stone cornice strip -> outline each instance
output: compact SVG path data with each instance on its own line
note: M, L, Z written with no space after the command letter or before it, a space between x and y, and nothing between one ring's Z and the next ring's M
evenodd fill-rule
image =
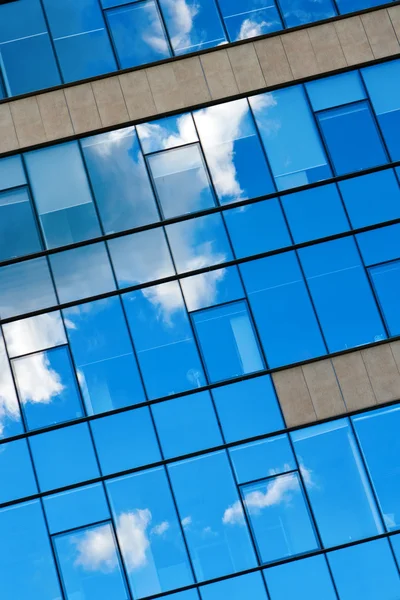
M302 79L327 73L379 59L389 58L400 54L400 4L395 6L344 18L294 31L289 30L280 34L232 46L220 47L206 53L95 80L0 103L0 153L6 153L79 135L86 134L171 112L203 105L214 101L228 99Z

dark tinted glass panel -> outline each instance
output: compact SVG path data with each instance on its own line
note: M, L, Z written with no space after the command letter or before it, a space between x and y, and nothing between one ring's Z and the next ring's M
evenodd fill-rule
M0 260L3 260L40 251L42 247L37 228L34 216L28 191L27 189L19 189L0 192Z
M279 13L273 0L218 0L219 4L229 36L230 41L235 41L249 38L265 34L281 29L282 25Z
M271 600L287 600L294 597L298 600L338 600L324 556L315 556L310 558L299 560L265 570L264 574Z

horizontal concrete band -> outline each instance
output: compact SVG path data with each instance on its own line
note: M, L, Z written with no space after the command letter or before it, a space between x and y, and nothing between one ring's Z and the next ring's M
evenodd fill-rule
M288 31L276 36L225 48L218 48L208 53L97 80L0 104L0 154L72 136L88 133L169 112L196 106L217 100L226 99L289 82L396 55L400 53L400 4L386 9L378 10L295 31Z
M295 427L334 417L344 416L348 413L384 404L400 399L400 341L394 341L336 356L331 359L318 360L301 366L290 368L277 372L272 375L283 414L288 427Z

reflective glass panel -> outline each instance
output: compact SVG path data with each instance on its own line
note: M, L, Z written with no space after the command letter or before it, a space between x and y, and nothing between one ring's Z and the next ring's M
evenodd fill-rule
M400 289L400 261L396 260L373 267L368 270L375 292L378 301L387 327L390 335L395 336L400 333L400 316L398 308L398 300Z
M291 434L305 484L320 534L325 547L333 546L381 533L383 528L353 434L347 420L343 419L315 426L295 432Z
M54 534L71 529L78 528L91 523L109 520L110 516L102 482L94 485L81 487L56 494L43 497L43 503L49 527L50 533Z
M314 111L319 111L366 99L366 93L359 71L351 71L349 72L340 74L315 80L305 84L307 93Z
M77 368L79 382L88 414L95 414L141 402L145 400L143 388L123 312L119 298L107 298L96 302L84 304L67 309L63 311L64 320L75 364Z
M1 592L3 600L55 600L61 597L56 570L47 533L40 501L35 501L17 505L0 510L0 528L4 542L0 546L0 560L2 567Z
M390 226L377 228L357 235L357 242L365 265L369 266L391 261L400 258L400 223Z
M105 245L104 243L98 243L54 254L49 257L59 298L61 303L67 302L97 295L114 290L116 288L114 279Z
M149 398L155 398L199 387L205 384L205 379L186 310L179 285L176 281L123 295L128 320L142 373Z
M350 238L346 238L312 246L299 250L299 255L327 344L330 352L335 352L386 338L382 322L354 240Z
M67 343L64 328L60 313L57 311L40 315L4 324L2 326L3 331L7 346L8 353L11 358L47 349Z
M261 573L252 573L246 575L225 580L209 585L204 586L200 588L200 592L202 600L219 600L223 599L236 600L244 600L251 597L251 600L268 600Z
M70 244L101 235L100 229L87 178L77 142L67 142L24 154L34 197L47 247L50 248Z
M251 568L256 564L250 537L244 521L242 507L233 478L228 460L224 451L169 465L169 471L181 519L196 575L200 581Z
M249 38L269 33L281 29L282 25L279 13L273 0L218 0L219 4L229 36L230 41L235 41Z
M296 464L287 434L274 437L233 447L229 451L236 478L239 484L245 483L267 478L279 474L297 470Z
M164 30L156 2L150 0L131 4L107 11L106 15L118 58L120 67L126 68L153 62L169 57L171 53Z
M234 377L264 369L264 364L246 302L240 301L217 307L207 309L193 314L192 318L199 343L204 359L210 381L217 381Z
M245 295L237 267L234 266L226 268L214 270L190 277L183 278L180 282L187 307L189 312L238 299L242 299Z
M215 388L212 392L225 439L228 443L234 441L247 438L282 429L284 425L273 385L269 375L237 382L228 385Z
M338 592L341 600L354 600L360 598L364 600L394 600L400 596L400 580L398 571L390 549L388 540L382 539L336 551L328 554L328 559Z
M219 201L224 204L268 194L274 192L274 186L249 106L246 98L210 107L194 112L194 117L196 124Z
M127 592L122 573L120 561L112 528L109 522L59 535L53 537L53 541L61 574L67 600L104 600L112 599L119 600L126 600Z
M144 154L147 154L193 143L198 141L198 137L191 112L158 119L150 122L136 125L136 128Z
M82 139L81 143L104 231L108 234L158 221L159 217L148 175L134 126Z
M249 101L254 113L276 182L277 188L281 190L303 185L328 178L331 174L316 125L304 91L303 86L293 86L284 89L252 97Z
M378 131L368 101L362 101L317 113L317 118L335 169L338 175L368 168L388 162Z
M145 407L94 420L90 424L102 472L105 475L126 470L155 462L161 459L160 453L154 428L150 414L149 408Z
M193 583L193 578L185 548L181 528L177 517L168 482L163 467L108 481L106 486L110 500L119 543L132 590L135 598L156 594Z
M9 502L14 500L32 495L37 493L37 487L30 456L28 446L26 439L20 439L0 445L0 476L1 480L0 499L1 503Z
M214 0L185 0L184 6L175 0L159 0L160 6L164 17L174 53L178 55L194 52L224 43L226 40L219 14Z
M292 251L259 260L246 263L240 266L256 326L270 367L288 364L325 354L325 348L318 325L296 256Z
M3 338L0 334L0 439L19 434L23 432L23 428L18 400L5 347Z
M26 178L21 156L14 156L0 159L0 190L3 190L14 187L26 185Z
M151 155L147 159L163 214L165 219L194 212L212 207L215 203L213 194L199 144L195 144L181 148L177 148Z
M76 380L68 348L66 346L34 354L12 360L12 365L19 397L28 429L33 429L47 426L81 417L83 413Z
M286 27L296 27L308 23L322 20L330 18L336 15L336 11L333 2L330 0L323 0L315 3L313 0L279 0L280 5Z
M35 220L28 191L27 189L8 190L0 193L0 260L5 260L15 257L30 254L41 250L42 246Z

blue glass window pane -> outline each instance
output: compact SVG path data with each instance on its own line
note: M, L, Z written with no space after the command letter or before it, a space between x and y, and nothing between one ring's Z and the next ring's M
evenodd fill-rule
M265 367L245 300L197 312L191 315L204 359L210 381L218 381L254 372Z
M25 185L26 183L26 178L24 170L21 156L19 155L6 158L0 159L0 190L4 190L10 188Z
M256 563L248 531L244 521L242 507L227 457L225 452L219 452L172 464L168 467L181 519L196 575L199 581L205 580L254 567Z
M173 256L177 272L180 273L206 267L228 261L233 258L229 242L221 215L217 214L213 214L169 225L165 228Z
M91 422L90 426L92 430L102 472L105 475L126 470L159 461L161 457L154 429L150 415L149 408L146 407L98 419Z
M47 261L45 257L35 259L2 267L0 269L0 317L5 318L52 306L57 303Z
M332 422L315 426L292 433L294 448L300 464L300 468L324 546L329 547L375 535L383 532L382 525L354 437L346 418Z
M199 143L151 155L147 159L158 198L163 214L166 219L200 210L204 210L215 205L213 193L200 148Z
M109 234L158 221L159 217L148 175L135 130L132 127L83 139L81 143L105 234Z
M371 110L367 101L364 101L317 113L317 117L337 175L369 168L387 162L386 154L373 118Z
M19 434L23 432L23 425L22 425L19 405L11 373L10 365L7 356L3 338L0 334L0 370L1 374L0 383L0 439Z
M274 186L249 106L246 98L236 101L210 107L194 112L194 117L211 175L220 203L224 204L268 194L274 192Z
M342 14L363 10L377 6L385 3L385 0L337 0L337 4L339 9L339 13Z
M261 573L252 573L246 575L225 580L209 585L201 587L200 590L202 600L219 600L223 599L236 600L243 600L246 598L251 598L251 600L268 600Z
M65 81L73 81L114 71L116 67L115 61L109 37L106 31L103 16L97 0L47 0L43 0L60 65Z
M170 600L199 600L199 595L197 590L195 589L190 589L192 590L188 590L169 595Z
M229 450L236 478L239 484L243 484L275 475L292 471L297 469L296 463L290 445L287 435L282 435L275 437L266 439L235 447Z
M395 556L398 565L400 562L400 535L394 535L389 538L391 546L392 546Z
M299 251L300 258L319 319L330 352L334 352L380 340L386 337L383 325L364 269L354 240L350 238L337 240L304 248Z
M314 111L319 111L366 99L366 94L359 71L352 71L350 72L341 74L312 81L305 85L312 107Z
M361 70L375 112L389 152L392 160L396 161L400 159L400 142L398 132L400 125L400 92L398 84L400 76L400 60L395 60Z
M136 128L144 154L147 154L197 142L198 136L194 124L193 118L191 113L184 113L176 116L167 117L159 119L146 123L137 125Z
M288 473L256 483L252 483L242 487L242 494L256 541L261 561L266 563L286 557L317 549L318 543L298 474L294 473ZM231 512L231 519L238 518Z
M179 286L178 282L172 282L124 295L123 299L129 324L148 395L150 399L177 393L205 385L205 379Z
M106 523L55 536L53 540L64 589L67 600L73 600L77 598L84 600L105 600L111 598L118 600L126 600L127 593L113 531L110 524Z
M108 481L106 487L110 500L121 551L133 593L135 598L156 594L194 583L184 543L181 529L174 506L168 481L163 467L136 474Z
M83 396L88 414L95 414L138 403L143 402L145 397L137 365L124 316L119 298L109 298L103 300L74 307L63 311L64 318L73 356L78 373Z
M9 356L11 358L43 350L47 350L53 347L68 343L67 342L62 322L59 311L40 315L8 323L2 325L2 327L6 342Z
M37 90L52 87L60 84L61 80L50 39L47 31L33 36L21 39L17 39L0 45L0 57L5 85L9 95L15 95L28 93Z
M220 45L226 41L225 35L215 2L215 0L186 0L184 8L182 4L168 0L159 0L160 5L171 41L174 54L179 55L198 51L210 47ZM183 10L185 18L184 25L182 23L182 14Z
M295 561L265 570L264 574L267 584L270 597L270 600L287 600L290 598L296 598L296 600L337 600L337 596L335 592L325 558L322 556L316 556L305 559Z
M116 50L120 67L126 68L153 62L169 57L171 53L159 12L156 3L152 0L113 9L106 12L107 19Z
M339 186L346 208L350 220L354 228L358 228L399 218L400 216L400 190L399 185L393 170L389 169L384 171L369 174L339 182Z
M90 245L55 254L50 257L50 261L60 302L68 302L105 293L116 289L115 283L108 256L104 242Z
M343 205L339 194L336 185L331 184L299 192L282 197L282 203L295 244L300 243L320 238L326 237L349 230L349 225Z
M2 503L8 502L37 493L37 487L33 471L27 443L25 439L15 440L1 445L0 460L0 476L1 480L0 501Z
M162 228L145 231L134 234L113 239L108 242L111 258L119 288L161 279L175 274L174 268L164 232Z
M253 110L263 143L266 149L276 184L279 190L287 189L315 182L329 177L331 173L317 128L302 85L287 88L250 98L250 104Z
M6 42L17 38L28 37L35 34L41 33L46 31L45 21L40 0L19 0L18 2L10 3L1 6L0 11L0 42ZM22 14L24 18L20 18Z
M47 426L81 417L83 413L76 380L68 349L64 347L55 349L14 359L12 365L19 397L25 417L28 429L33 429Z
M278 30L282 29L282 25L279 13L273 0L218 0L230 41L235 41L263 35Z
M368 270L375 292L378 301L387 327L390 335L393 336L400 334L400 314L398 308L398 301L400 290L400 261L392 261L385 264L372 267Z
M152 410L158 434L165 458L187 454L222 444L223 442L209 392L202 392L195 394L159 403L152 406Z
M238 258L254 255L291 245L292 242L290 236L278 198L268 200L229 210L223 213L227 228L232 241L234 252Z
M400 581L398 571L390 549L388 540L381 539L330 553L328 554L328 558L339 595L341 600L354 600L359 597L365 600L393 600L400 595Z
M283 429L284 425L274 389L269 374L261 377L242 381L213 389L212 392L225 439L227 443L248 438L266 433Z
M366 266L372 265L400 258L400 224L397 224L379 228L369 231L357 235L357 240L363 260Z
M274 367L316 357L326 353L325 347L297 259L293 252L286 253L247 263L240 266L256 326L270 367Z
M101 235L101 231L99 225L84 167L77 142L70 142L31 152L25 154L26 163L34 197L47 247L51 248L77 242Z
M51 548L41 507L39 500L6 508L0 511L0 528L4 542L0 546L0 560L2 567L1 590L2 600L54 600L61 597L56 570L52 555Z
M73 484L98 477L99 472L87 423L82 423L32 436L29 440L41 492Z
M103 521L110 518L108 507L104 490L103 484L100 483L88 486L81 487L56 494L44 497L43 502L50 532L52 534L79 527L95 522Z
M189 277L183 278L180 282L185 299L188 311L193 311L219 304L243 298L245 294L243 288L238 271L237 266L230 267L203 273Z
M278 0L283 13L283 17L286 27L294 27L302 25L306 23L318 21L330 18L337 14L334 6L332 0L324 0L317 2L310 0L292 1L294 0Z
M394 407L371 412L353 419L355 429L361 448L378 500L387 530L392 531L400 528L400 482L398 477L400 442L398 434L398 430L400 423L400 407Z
M42 248L28 191L28 189L19 189L0 192L0 260L21 256L40 251Z

